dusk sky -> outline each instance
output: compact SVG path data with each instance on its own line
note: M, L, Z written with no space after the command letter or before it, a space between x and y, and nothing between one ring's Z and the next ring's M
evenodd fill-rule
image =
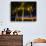
M5 28L6 30L7 27L11 29L9 30L21 30L19 31L23 32L23 42L24 46L27 42L29 42L38 37L46 38L46 0L31 0L32 1L36 1L37 3L37 21L35 22L18 22L14 21L16 22L11 22L10 19L10 2L13 1L18 1L16 0L8 0L10 1L7 0L3 1L5 0L0 0L0 31L4 29ZM21 0L17 0L19 1ZM25 0L26 1L28 0ZM22 1L23 1L23 0L22 0ZM29 0L29 1L30 1L30 0Z

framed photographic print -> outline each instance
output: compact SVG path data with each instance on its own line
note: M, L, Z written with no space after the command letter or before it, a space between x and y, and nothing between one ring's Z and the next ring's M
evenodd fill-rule
M10 20L13 21L36 21L36 2L35 1L31 2L17 2L13 1L15 2L11 2L11 13Z

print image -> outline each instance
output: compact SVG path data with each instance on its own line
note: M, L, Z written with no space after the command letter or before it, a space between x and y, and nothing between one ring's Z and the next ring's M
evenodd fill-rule
M10 20L13 21L36 21L36 2L11 2L11 13Z

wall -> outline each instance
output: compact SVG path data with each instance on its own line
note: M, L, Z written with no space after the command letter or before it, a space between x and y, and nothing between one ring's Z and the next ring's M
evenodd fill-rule
M37 21L36 22L11 22L9 21L10 20L10 2L11 0L8 1L8 0L6 0L4 1L4 0L0 0L0 30L4 29L5 28L9 27L12 30L14 29L15 30L16 29L16 30L21 30L23 32L23 40L25 41L23 42L24 43L24 46L27 42L32 41L32 39L37 38L37 37L43 37L43 38L46 38L46 0L32 0L32 1L37 1ZM12 1L13 1L13 0ZM15 0L14 0L15 1ZM25 0L26 1L26 0ZM30 1L30 0L29 1Z

